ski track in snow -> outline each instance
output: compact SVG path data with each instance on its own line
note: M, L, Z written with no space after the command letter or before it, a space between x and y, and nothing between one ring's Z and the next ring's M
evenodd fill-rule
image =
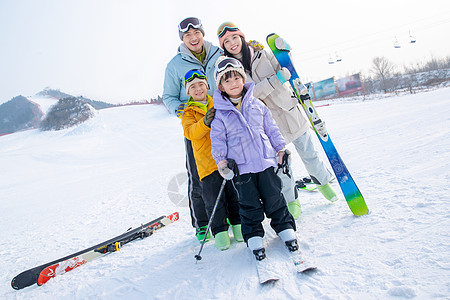
M0 298L9 299L346 299L450 299L449 181L450 177L450 87L422 93L361 101L329 101L332 105L317 108L326 123L333 141L364 196L370 210L370 215L358 217L352 215L341 193L339 202L329 203L317 192L300 192L303 213L297 221L297 234L302 252L317 265L318 270L307 274L296 274L283 246L265 221L267 254L275 264L280 281L263 285L258 283L254 259L244 244L234 242L228 251L218 251L211 241L204 246L201 262L194 259L200 246L194 237L187 206L173 204L167 195L168 184L174 176L185 173L184 146L180 121L167 113L164 107L150 105L113 108L99 111L96 117L77 127L54 132L27 131L0 137L0 193L2 202L0 252L2 259L0 289ZM180 220L158 231L149 238L127 244L120 251L107 255L51 280L40 288L36 285L15 292L10 286L11 279L22 271L91 246L155 218L180 211ZM307 174L292 145L287 146L292 150L294 175L298 178ZM321 150L319 141L314 138L317 149ZM335 189L340 192L338 184L333 182Z

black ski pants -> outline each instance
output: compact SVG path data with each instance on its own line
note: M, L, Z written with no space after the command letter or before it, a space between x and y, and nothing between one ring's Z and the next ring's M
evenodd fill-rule
M188 178L188 193L189 205L191 217L191 222L193 227L197 228L208 225L208 215L207 215L204 202L202 198L202 188L198 173L196 164L193 152L191 141L185 138L186 165L187 172Z
M273 166L261 172L257 173L249 173L238 176L234 179L239 195L240 217L241 215L242 232L245 242L250 238L256 236L264 237L264 230L262 225L265 215L271 220L270 225L277 234L286 229L292 229L296 230L296 225L292 216L288 211L285 199L281 192L281 179L275 174Z
M224 179L217 170L202 179L202 196L205 202L206 211L210 219L213 211L216 200L219 201L215 212L214 217L211 221L211 231L214 236L220 232L228 230L229 226L226 220L228 218L231 225L241 224L239 212L239 205L238 194L231 180L226 181L223 192L219 200L217 198Z

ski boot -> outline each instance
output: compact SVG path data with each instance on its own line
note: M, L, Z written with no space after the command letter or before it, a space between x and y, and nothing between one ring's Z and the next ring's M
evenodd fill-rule
M335 191L331 186L330 183L328 183L324 185L317 185L317 188L322 195L328 200L332 202L334 202L338 200L338 197Z
M210 240L210 234L208 231L207 235L206 232L207 228L207 226L203 226L196 229L196 236L201 244L204 238L206 233L206 240L204 241L207 242Z
M234 238L237 242L242 242L244 241L241 230L241 224L236 224L238 225L231 225Z
M228 231L224 231L217 233L214 237L215 241L215 245L218 249L222 250L226 250L230 248L230 239L228 233Z

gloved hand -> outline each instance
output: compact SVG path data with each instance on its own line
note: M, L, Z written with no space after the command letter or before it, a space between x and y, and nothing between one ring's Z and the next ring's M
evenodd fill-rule
M187 106L187 103L181 103L178 107L176 113L177 117L181 119L183 115L184 111L184 110Z
M281 87L282 85L283 84L290 79L291 75L288 69L284 67L281 69L278 72L272 76L268 78L269 82L275 89Z
M265 48L264 47L262 44L255 40L251 40L247 43L249 43L249 45L253 47L255 51L261 50Z
M219 173L224 179L230 180L234 177L234 175L233 171L229 168L229 164L228 160L222 160L217 164Z
M214 118L216 109L213 107L211 107L206 113L203 120L205 125L208 127L211 127L211 123Z
M289 70L285 67L284 67L278 71L276 75L279 81L283 84L289 80L291 76L291 74Z
M283 38L279 37L275 39L275 47L280 50L289 51L291 50L291 48L290 46Z

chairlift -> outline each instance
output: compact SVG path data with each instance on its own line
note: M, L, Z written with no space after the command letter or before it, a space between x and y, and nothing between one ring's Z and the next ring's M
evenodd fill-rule
M334 64L335 62L335 61L332 57L331 55L328 60L329 65L330 64Z
M416 40L414 36L413 37L409 31L410 43L412 44L416 43Z
M401 48L401 47L396 37L394 43L394 48Z

